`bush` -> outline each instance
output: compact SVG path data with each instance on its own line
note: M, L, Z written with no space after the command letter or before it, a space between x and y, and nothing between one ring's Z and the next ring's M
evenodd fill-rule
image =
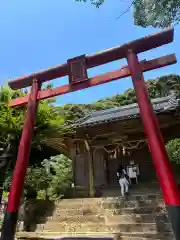
M71 187L72 181L72 161L62 154L54 157L52 157L50 159L50 164L51 168L54 173L52 176L52 178L51 185L49 189L48 194L51 199L55 199L66 196L66 195L68 191Z
M24 189L25 196L28 198L32 198L45 199L49 198L53 200L55 199L64 197L69 192L67 191L71 188L72 180L72 161L62 154L54 157L51 157L48 161L47 159L43 161L42 166L30 167L28 168L27 173L25 180ZM9 191L12 178L12 172L9 172L4 184L4 190Z
M48 174L47 173L44 167L30 167L32 168L28 168L27 175L25 179L25 189L33 189L37 192L41 190L44 190L48 188L51 181L51 176Z
M174 139L170 141L166 144L166 150L167 150L170 161L176 163L176 164L180 164L180 138L175 138L177 139Z
M48 188L51 180L51 178L46 172L44 168L45 167L31 167L29 168L28 168L26 177L25 178L24 188L25 196L29 198L35 198L36 195L39 190L43 190ZM9 191L12 179L12 172L9 172L6 178L4 185L4 190Z

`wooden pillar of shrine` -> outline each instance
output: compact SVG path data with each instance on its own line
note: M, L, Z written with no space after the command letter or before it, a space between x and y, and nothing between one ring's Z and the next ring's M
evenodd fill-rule
M93 155L93 150L91 149L89 153L88 164L89 162L89 193L90 197L95 197L95 192L94 177L94 166L93 162L94 164L93 160L94 161L93 157L94 153Z
M72 184L73 196L74 198L76 194L76 187L75 189L76 185L76 149L73 143L71 146L70 155L72 162L72 182L73 180Z
M85 140L85 145L88 152L88 160L89 176L89 196L91 197L95 197L95 191L94 176L94 152L92 146L91 148L87 140Z

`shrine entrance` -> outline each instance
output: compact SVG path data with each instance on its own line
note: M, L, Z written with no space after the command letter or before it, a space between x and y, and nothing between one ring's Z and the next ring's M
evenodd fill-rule
M52 97L79 90L116 80L126 77L131 76L136 94L137 101L139 106L141 118L144 126L158 179L168 210L170 219L172 223L173 230L177 240L180 240L180 228L177 226L180 221L180 193L171 168L157 121L148 94L143 76L143 72L155 69L176 63L176 58L174 54L147 61L139 62L137 54L156 48L173 41L174 29L168 29L160 33L136 40L118 47L114 48L92 55L86 56L84 55L70 59L65 64L23 77L9 82L9 86L13 89L19 89L32 86L30 95L12 100L10 104L11 107L20 106L27 104L27 111L22 134L20 142L16 165L13 176L12 183L8 200L8 204L2 228L1 240L13 240L15 235L16 226L20 202L20 198L22 193L26 171L28 165L31 146L31 140L34 128L37 112L38 101ZM122 67L115 71L94 77L88 79L88 74L87 69L111 62L123 58L127 58L128 66ZM62 77L68 75L70 84L48 90L40 90L43 82ZM94 187L92 153L91 140L87 135L86 143L86 147L89 154L90 182L91 196L94 197L93 185Z

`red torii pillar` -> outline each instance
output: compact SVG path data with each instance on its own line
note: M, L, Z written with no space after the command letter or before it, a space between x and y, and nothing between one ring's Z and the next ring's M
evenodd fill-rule
M169 216L176 239L179 240L180 238L180 194L179 189L172 171L171 167L165 147L164 143L157 120L156 116L153 109L151 102L149 98L148 91L146 86L141 68L139 63L138 58L134 52L130 49L127 54L128 65L131 71L133 83L140 112L141 117L148 140L149 147L152 155L153 161L155 168L157 177L164 196L164 200L166 204Z
M173 41L173 30L171 29L158 34L145 38L139 39L135 41L107 51L85 57L84 55L74 61L77 68L77 60L79 61L81 66L79 70L84 75L78 81L62 87L45 91L39 91L40 87L40 83L53 79L64 76L69 74L69 66L67 63L54 68L24 77L9 83L12 88L16 89L32 85L32 91L29 98L28 103L26 118L21 139L16 166L14 173L5 217L2 230L1 240L13 240L14 238L17 219L17 215L27 167L29 158L30 146L37 110L37 100L39 100L67 93L107 82L131 75L136 93L138 105L139 105L141 117L143 122L148 141L151 151L156 172L164 197L165 202L167 206L174 233L177 240L180 240L180 228L177 227L180 225L180 195L179 190L173 175L164 144L157 121L148 94L142 72L169 65L175 63L176 61L174 56L169 56L144 63L140 64L137 57L137 54L168 43ZM115 72L96 77L100 80L93 79L89 80L87 77L87 68L93 67L123 58L126 57L128 62L128 67L125 67ZM11 106L20 106L27 103L27 96L11 103ZM74 82L73 76L70 76ZM39 81L34 81L35 78Z
M24 180L26 173L29 161L29 157L31 148L31 141L35 124L37 112L37 96L40 89L41 85L36 79L34 79L32 84L31 93L29 97L28 106L27 104L27 109L22 135L20 140L18 154L16 164L16 166L14 170L10 192L8 199L8 204L5 215L4 220L2 227L1 239L4 240L13 240L16 231L16 227L18 216L18 211L20 203L20 199L22 194L22 190L24 186Z

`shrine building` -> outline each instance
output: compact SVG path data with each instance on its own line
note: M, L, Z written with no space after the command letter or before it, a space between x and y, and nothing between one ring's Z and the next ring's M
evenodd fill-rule
M156 181L156 176L150 151L147 143L147 139L145 135L143 126L140 119L139 109L137 103L111 109L93 112L73 124L76 130L75 135L68 139L68 145L70 150L70 156L72 160L73 168L73 186L77 196L93 196L97 193L101 195L102 191L107 188L118 186L116 172L119 164L123 164L123 166L128 166L132 160L136 166L137 164L139 168L138 182L149 182ZM154 111L157 115L161 130L165 143L172 139L180 136L180 127L179 129L180 119L177 113L177 104L171 100L171 96L154 99L152 101Z

